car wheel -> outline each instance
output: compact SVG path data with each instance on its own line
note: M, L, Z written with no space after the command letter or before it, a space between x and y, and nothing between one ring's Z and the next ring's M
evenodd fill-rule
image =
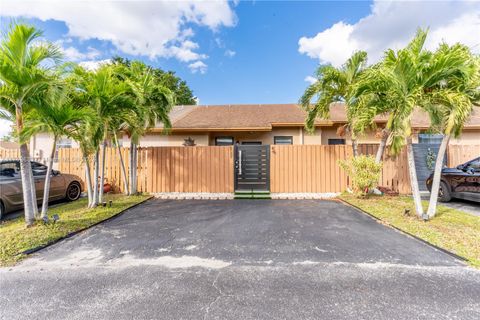
M72 182L68 187L66 193L66 199L69 201L74 201L78 199L80 197L81 193L81 189L80 184L76 182Z
M451 194L449 186L445 182L441 181L440 183L439 194L439 201L442 202L448 202L452 199Z
M0 219L1 221L4 215L5 211L5 210L2 202L0 200Z

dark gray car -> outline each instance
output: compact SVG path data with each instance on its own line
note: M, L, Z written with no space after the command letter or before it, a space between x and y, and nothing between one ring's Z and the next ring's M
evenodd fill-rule
M0 162L0 220L3 214L24 208L22 186L20 171L20 164L18 160L4 160ZM71 174L63 174L56 170L52 170L51 185L49 195L49 201L65 199L69 201L77 200L80 196L81 192L81 181L79 177ZM35 183L37 199L38 204L42 202L44 189L44 185L47 169L46 165L36 162L31 162Z

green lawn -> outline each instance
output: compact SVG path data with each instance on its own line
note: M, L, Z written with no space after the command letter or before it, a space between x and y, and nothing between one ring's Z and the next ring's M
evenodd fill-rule
M74 202L62 204L54 207L49 210L49 218L55 214L59 214L59 221L45 225L41 222L37 222L34 226L26 229L23 216L13 220L5 221L0 224L0 266L12 265L26 256L21 253L26 250L50 243L71 233L82 229L113 216L122 211L149 198L151 196L141 195L137 196L111 195L106 195L106 201L112 200L112 207L100 207L93 209L86 209L87 202L86 198L80 199Z
M352 195L340 195L341 199L363 210L380 219L387 224L398 228L404 231L414 235L435 245L455 253L469 260L469 264L480 269L480 218L460 211L439 205L437 215L431 220L426 222L415 217L413 201L410 197L402 196L398 197L378 196L372 196L366 199L359 199ZM409 209L413 216L404 216L405 209ZM424 207L427 208L429 202L423 201Z

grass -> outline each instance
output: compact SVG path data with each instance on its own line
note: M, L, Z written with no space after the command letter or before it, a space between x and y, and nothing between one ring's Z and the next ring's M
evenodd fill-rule
M23 216L18 218L2 222L0 225L0 266L5 266L12 265L25 257L24 251L51 243L73 232L83 229L113 216L124 210L149 198L150 197L145 195L134 196L114 195L105 196L106 201L112 200L112 207L98 207L94 209L87 209L87 199L83 198L76 201L59 205L49 209L49 218L58 213L59 219L56 223L45 224L41 222L36 222L34 226L26 229Z
M368 198L359 199L352 195L344 195L339 196L341 199L367 212L387 224L414 235L430 243L454 253L467 259L470 265L480 269L480 217L474 216L458 210L453 209L440 205L438 207L437 215L432 219L426 222L416 217L413 202L411 198L406 196L393 197L385 196L372 196ZM409 209L412 215L410 216L404 214L405 209ZM423 201L424 208L428 208L428 201Z

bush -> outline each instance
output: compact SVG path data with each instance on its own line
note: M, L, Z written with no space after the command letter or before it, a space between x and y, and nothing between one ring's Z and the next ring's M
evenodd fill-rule
M350 178L353 191L357 196L366 196L369 191L377 187L381 172L382 164L375 162L375 157L371 156L363 155L359 155L361 156L354 157L348 160L340 161L339 160L339 164L343 170L344 169Z

